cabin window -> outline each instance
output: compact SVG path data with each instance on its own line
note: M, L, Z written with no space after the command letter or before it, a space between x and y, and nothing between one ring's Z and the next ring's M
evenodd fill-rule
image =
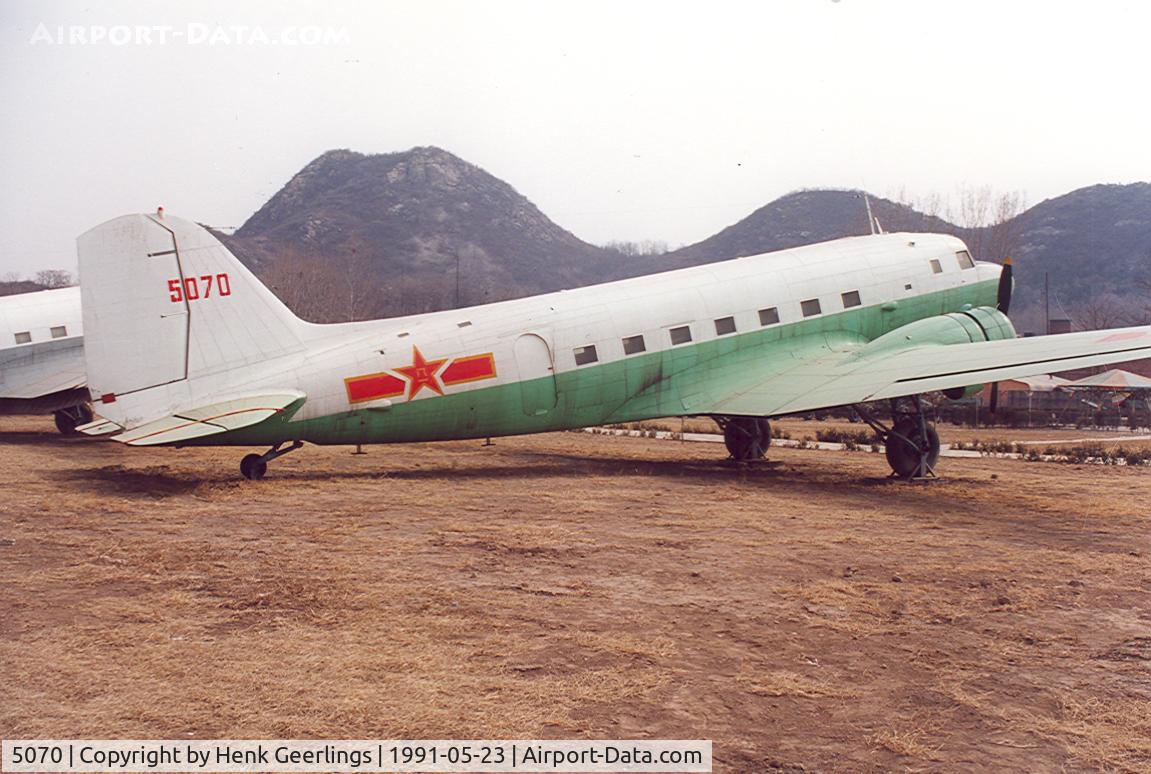
M66 326L54 326L50 328L51 338L62 338L67 336L67 331Z
M718 335L726 335L736 332L736 324L733 316L726 316L728 317L719 318L714 321L716 333Z
M912 290L912 283L908 283L904 285L904 289L909 291Z
M26 332L15 332L15 344L25 344L31 342L31 336L30 332L24 331Z
M622 339L623 349L626 355L638 354L646 351L645 341L643 335L629 336Z
M841 294L842 303L844 308L850 308L860 306L861 302L859 291L853 290Z
M939 259L931 259L930 263L933 273L937 274L943 271L941 263Z
M574 348L574 357L576 365L579 366L597 362L598 358L595 345L589 345L581 347Z
M960 269L969 269L974 268L974 263L969 252L965 251L958 251L956 254L957 261L959 265Z
M777 307L772 307L770 308L762 309L758 311L759 319L761 326L765 326L779 323L780 319Z
M821 314L821 307L818 299L809 299L801 302L801 308L804 318Z
M669 333L672 345L677 345L687 343L692 341L692 337L690 327L685 325L670 329Z

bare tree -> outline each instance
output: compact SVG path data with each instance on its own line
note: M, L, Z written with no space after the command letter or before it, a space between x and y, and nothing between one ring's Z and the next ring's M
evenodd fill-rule
M627 257L642 257L663 255L668 252L669 247L667 242L660 240L642 240L640 241L611 241L604 244L603 248Z
M1138 293L1124 322L1129 325L1151 325L1151 273L1133 283ZM1151 263L1151 253L1149 253L1147 262Z
M1131 305L1127 299L1121 298L1113 293L1098 293L1083 302L1073 305L1070 312L1074 325L1081 330L1098 330L1116 327L1122 324L1129 314Z
M1017 217L1025 208L1025 196L1017 190L996 195L990 186L974 187L963 186L958 189L958 204L954 209L948 207L948 219L963 228L967 245L977 260L1000 260L1010 254L1014 248L1019 229Z
M1024 211L1026 204L1022 192L1014 191L1001 193L993 200L992 221L986 226L987 231L985 243L987 252L984 257L993 260L1000 260L1010 255L1016 248L1021 224L1018 216Z
M262 272L262 279L294 313L304 319L314 322L329 322L342 321L343 304L338 296L343 278L324 261L316 256L298 247L289 247L279 251L276 258L266 263Z
M36 274L34 281L43 287L50 289L68 287L74 284L73 275L68 271L60 269L39 270Z
M997 193L989 186L974 187L960 186L953 197L934 192L923 195L910 195L905 188L900 188L892 197L898 202L924 215L939 218L955 226L949 232L962 237L977 260L1000 260L1009 255L1015 247L1019 229L1018 217L1025 209L1025 198L1019 190ZM905 224L894 224L897 229Z
M348 321L365 319L370 296L380 291L380 284L371 271L369 246L357 237L347 247L332 263L339 280L341 293L344 298L342 317Z

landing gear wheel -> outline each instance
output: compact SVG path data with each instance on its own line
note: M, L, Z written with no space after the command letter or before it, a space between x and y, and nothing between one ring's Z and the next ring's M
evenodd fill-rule
M919 419L912 417L905 417L898 420L887 435L885 447L887 461L896 475L904 479L929 475L938 460L940 451L940 440L933 426L927 425L921 429Z
M241 472L244 477L250 480L258 480L263 478L267 470L267 464L262 455L254 454L249 454L244 457L241 462L240 467Z
M263 478L267 470L268 463L303 446L303 442L295 439L288 448L281 448L284 442L278 442L267 452L261 455L253 454L246 455L241 461L240 468L242 475L249 480L258 480Z
M54 422L60 434L69 435L75 433L77 427L93 421L94 416L89 404L83 403L78 405L59 410L54 413Z
M767 419L752 417L730 417L723 425L725 446L733 459L740 461L753 461L764 458L770 445L771 438L770 425Z

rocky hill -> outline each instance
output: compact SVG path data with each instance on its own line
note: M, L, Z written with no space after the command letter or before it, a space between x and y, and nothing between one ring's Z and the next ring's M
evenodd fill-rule
M1051 317L1091 318L1077 323L1117 325L1139 321L1139 310L1151 310L1151 182L1125 185L1095 185L1041 203L998 225L967 229L883 198L871 197L871 208L885 230L948 232L963 238L981 260L1000 260L1009 253L1016 263L1016 293L1012 312L1028 329L1041 331L1044 275L1049 276ZM768 204L713 236L646 263L644 269L656 271L765 252L867 232L866 209L859 192L815 190L789 194Z
M1083 313L1086 305L1135 303L1151 309L1151 182L1125 185L1094 185L1039 203L1016 218L1013 254L1017 261L1017 295L1024 308L1041 305L1044 273L1050 278L1052 317Z
M429 146L398 153L367 155L346 150L328 151L307 165L226 241L260 272L285 256L304 256L310 261L337 261L354 253L359 270L381 282L412 282L422 277L425 283L454 285L458 257L464 294L473 302L585 284L591 277L610 274L619 256L583 241L555 224L508 184L448 152Z
M48 288L32 281L20 280L12 281L0 281L0 296L13 295L40 291Z
M860 191L809 190L792 193L770 202L731 226L704 240L669 253L664 260L668 266L686 266L800 246L842 237L869 233L865 204ZM873 214L885 230L929 231L934 232L951 230L955 227L938 218L923 214L905 205L881 198L869 196Z
M397 314L484 302L793 247L868 232L865 204L859 191L813 190L794 192L773 201L707 239L662 255L628 256L586 243L556 224L507 183L442 149L424 146L400 153L367 155L346 150L328 151L306 166L226 241L294 306L315 320ZM1091 186L1039 204L995 227L966 229L885 198L870 196L872 210L885 230L948 232L964 238L980 258L997 260L1009 251L1017 262L1017 312L1030 329L1040 329L1044 272L1050 277L1053 316L1075 316L1082 306L1103 303L1136 308L1151 276L1151 183Z

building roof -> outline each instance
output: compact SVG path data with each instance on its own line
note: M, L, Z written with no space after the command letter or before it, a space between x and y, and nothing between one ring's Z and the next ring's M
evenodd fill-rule
M1142 390L1151 390L1151 379L1120 369L1112 369L1102 373L1086 377L1066 384L1066 388L1075 389L1119 390L1123 391Z
M1028 390L1036 392L1045 392L1054 390L1057 387L1070 384L1069 380L1059 377L1047 375L1038 375L1030 377L1014 378L1006 381L1014 382L1022 384L1026 386Z

